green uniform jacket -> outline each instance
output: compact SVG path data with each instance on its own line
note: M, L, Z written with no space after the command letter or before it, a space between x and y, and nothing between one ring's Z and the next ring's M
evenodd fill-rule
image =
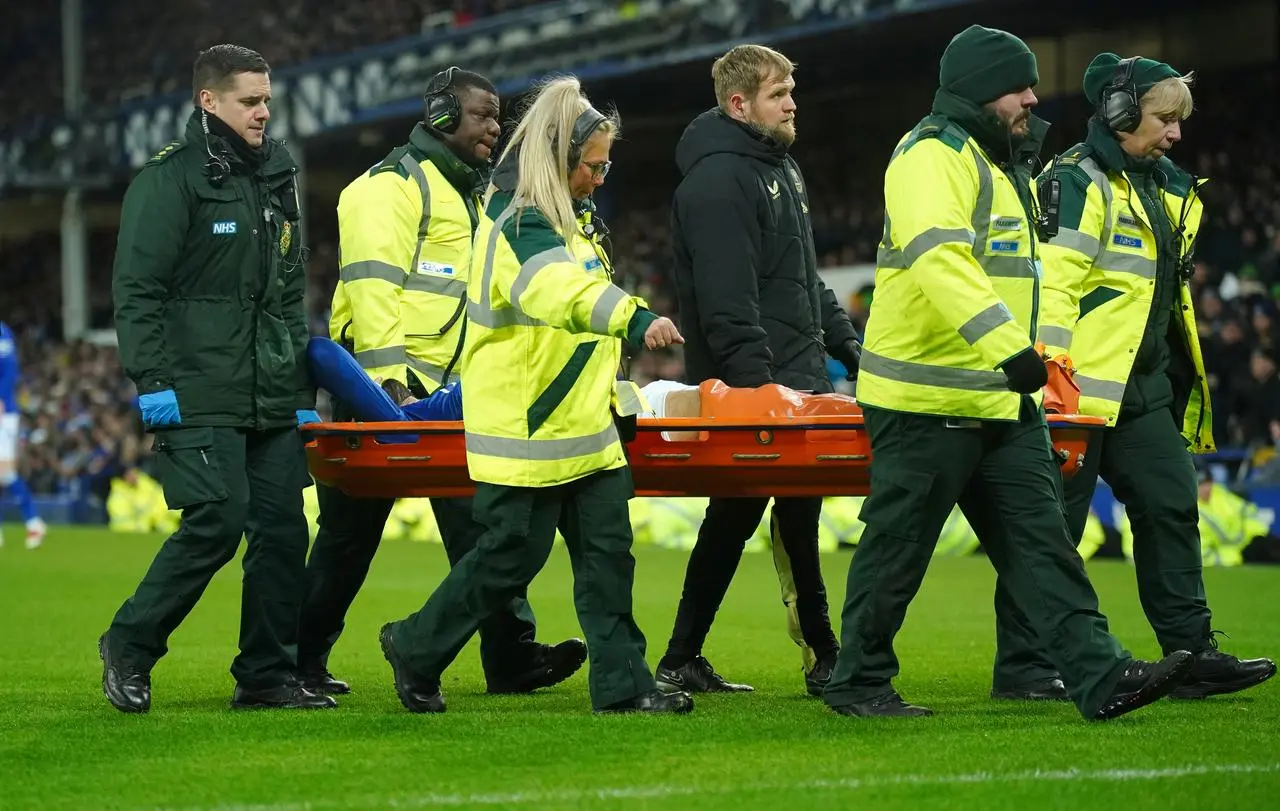
M184 142L173 142L147 163L130 184L123 203L113 278L116 327L123 368L142 394L173 388L184 426L230 426L263 430L296 424L295 410L315 408L315 392L306 367L305 262L299 233L300 213L295 182L297 166L283 143L268 139L259 150L237 149L214 133L206 144L198 110L187 123ZM227 155L231 173L220 183L212 183L206 168L210 151Z

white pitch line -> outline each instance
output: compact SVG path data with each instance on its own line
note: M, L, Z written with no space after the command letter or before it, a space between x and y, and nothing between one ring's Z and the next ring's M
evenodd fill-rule
M1119 782L1158 780L1225 774L1272 774L1280 772L1280 763L1266 764L1214 764L1159 769L1055 770L1035 770L1003 773L986 771L949 775L909 774L786 782L747 783L716 786L665 785L554 790L542 792L425 794L387 797L366 796L299 802L221 805L210 807L158 808L153 811L327 811L331 809L418 808L473 806L521 806L596 800L630 800L698 796L730 795L766 791L842 790L852 791L899 786L975 785L1005 783L1047 783L1069 781Z

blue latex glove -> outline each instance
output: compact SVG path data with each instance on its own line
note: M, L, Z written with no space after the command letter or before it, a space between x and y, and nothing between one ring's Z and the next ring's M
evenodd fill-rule
M300 409L296 411L297 424L300 427L309 423L318 423L322 421L317 412L313 409Z
M158 427L173 426L181 424L181 417L175 393L171 388L162 391L141 395L138 401L144 425L148 427Z

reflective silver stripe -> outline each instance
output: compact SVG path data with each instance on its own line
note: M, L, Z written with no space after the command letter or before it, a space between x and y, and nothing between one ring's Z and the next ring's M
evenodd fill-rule
M973 215L973 222L975 234L974 256L988 277L1039 279L1031 256L987 255L987 244L990 234L994 196L993 177L990 168L977 149L970 147L979 175L979 192Z
M552 439L523 439L485 435L467 431L465 435L467 452L486 456L525 461L555 461L590 455L605 450L620 439L612 422L603 431L589 436Z
M1071 344L1073 336L1073 331L1064 328L1055 326L1040 326L1038 330L1037 338L1048 346L1069 348Z
M1029 257L1009 256L978 256L979 261L988 277L1037 279L1034 265Z
M974 253L979 262L983 262L983 256L989 234L994 195L993 182L991 171L976 148L969 147L976 166L979 177L979 190L972 218L973 230L975 235Z
M1126 388L1125 384L1088 377L1077 373L1073 378L1080 389L1081 396L1105 400L1117 403L1121 402Z
M446 385L454 380L458 379L457 373L451 373L448 380L443 379L445 370L444 368L426 361L412 356L407 356L407 365L411 368L426 375L432 380L439 381L441 385Z
M467 312L469 319L480 325L490 329L498 329L510 326L544 326L545 322L530 317L515 307L507 307L496 311L492 306L491 288L493 276L493 266L498 242L503 226L517 211L514 204L503 211L494 221L487 240L484 266L482 270L479 301L468 300Z
M457 299L465 295L467 291L467 283L459 279L430 274L415 273L409 275L404 286L406 290L410 291L431 293Z
M1096 161L1092 156L1087 156L1078 161L1078 165L1090 178L1093 183L1098 186L1104 197L1106 212L1110 214L1113 198L1109 180ZM1108 215L1107 222L1111 220Z
M1048 244L1076 251L1096 260L1099 253L1100 244L1098 239L1086 233L1071 228L1061 228L1056 236L1051 239Z
M497 310L485 307L473 301L468 301L467 312L470 320L489 329L499 329L512 326L523 326L528 327L547 326L545 322L531 317L520 311L510 307Z
M618 286L610 285L600 296L593 306L590 317L589 328L593 333L601 335L610 335L609 328L611 315L618 304L630 296Z
M959 328L960 335L972 346L984 337L1002 325L1014 321L1013 316L1002 301L985 309L973 317Z
M404 287L406 274L404 270L388 263L377 260L366 260L348 264L340 268L340 280L345 283L371 279L379 279L393 284L398 287Z
M1130 273L1148 279L1155 279L1157 272L1157 260L1138 255L1105 250L1099 260L1099 264L1103 270Z
M422 201L422 211L417 240L410 268L417 269L423 242L428 234L431 211L431 198L429 182L424 171L419 163L414 161L407 152L399 161L399 165L403 168L413 177L419 188Z
M1137 255L1118 252L1105 248L1096 257L1096 261L1103 270L1130 273L1146 279L1155 279L1157 272L1156 260ZM1103 193L1105 203L1104 214L1104 228L1101 241L1102 246L1110 245L1113 232L1112 223L1113 195L1109 179L1092 157L1088 157L1081 160L1078 165L1088 174L1092 181Z
M913 238L902 251L882 246L877 256L877 265L881 267L903 269L908 268L927 252L940 245L950 243L962 243L970 246L974 246L975 234L968 229L948 229L935 227L926 230Z
M510 301L513 307L520 308L519 300L538 272L550 264L561 262L574 262L573 258L565 247L561 246L545 250L532 256L522 264L512 285Z
M641 395L637 386L629 381L620 381L615 384L615 392L617 396L617 405L620 416L631 416L640 414L646 410Z
M890 359L868 351L864 348L861 356L860 371L901 383L982 392L1009 392L1006 376L1002 372L959 369Z
M388 347L359 351L355 353L355 358L362 368L369 369L404 364L406 363L406 353L404 344Z

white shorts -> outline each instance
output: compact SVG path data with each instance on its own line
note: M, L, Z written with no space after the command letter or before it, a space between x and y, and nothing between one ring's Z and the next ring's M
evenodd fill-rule
M0 415L0 463L12 463L16 461L20 429L19 425L20 417L17 413L5 413Z

